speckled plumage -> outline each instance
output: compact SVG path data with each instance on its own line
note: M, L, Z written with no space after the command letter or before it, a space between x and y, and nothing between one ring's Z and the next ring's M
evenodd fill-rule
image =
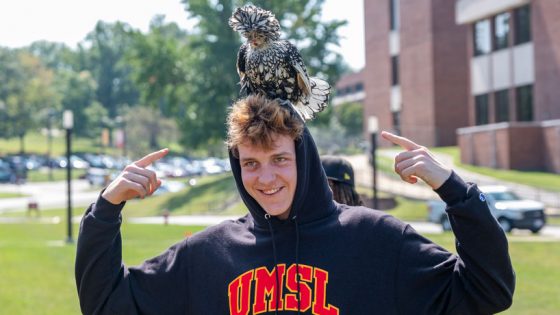
M260 35L263 39L263 43L257 46L251 45L249 40L240 47L237 58L237 68L240 78L241 94L249 94L258 93L263 94L272 99L278 98L290 101L296 110L304 120L312 119L316 113L322 111L327 105L330 92L330 86L326 81L308 76L305 64L297 48L286 40L279 40L279 23L271 12L249 5L236 10L229 21L229 25L247 39Z

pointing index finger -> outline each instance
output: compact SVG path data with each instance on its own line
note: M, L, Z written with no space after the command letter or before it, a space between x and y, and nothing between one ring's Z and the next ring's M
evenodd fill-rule
M170 150L166 148L155 152L153 152L143 157L135 162L133 163L140 167L146 167L165 156L169 151Z
M400 146L404 149L408 151L420 148L420 146L407 138L395 135L386 131L382 131L381 136L382 134L382 137L391 142Z

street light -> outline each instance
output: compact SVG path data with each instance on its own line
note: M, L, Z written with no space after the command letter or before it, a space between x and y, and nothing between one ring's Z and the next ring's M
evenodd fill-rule
M368 119L368 131L371 135L371 151L372 157L373 179L373 209L378 209L377 186L377 176L376 171L377 167L376 162L376 154L377 140L378 124L378 120L376 116L370 116Z
M63 113L63 128L66 129L66 158L67 162L66 166L67 172L67 236L66 243L73 243L72 230L72 214L71 191L71 171L72 167L71 158L71 135L73 127L73 112L70 110L65 110Z
M49 181L53 181L53 173L52 166L53 168L52 153L52 121L56 114L56 110L52 109L54 108L49 108L47 112L47 122L48 134L47 138L48 142L47 149L47 157L49 173L48 174Z

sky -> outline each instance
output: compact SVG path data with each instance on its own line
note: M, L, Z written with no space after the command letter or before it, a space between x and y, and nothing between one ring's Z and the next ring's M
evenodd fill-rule
M166 21L175 21L183 28L188 29L193 26L187 19L187 15L180 0L19 0L15 1L3 0L0 4L0 46L13 48L25 46L37 40L44 40L65 43L71 47L75 47L94 27L98 19L108 22L123 21L140 30L147 32L151 18L158 14L166 15ZM354 69L360 69L365 65L363 14L363 0L325 0L322 19L326 21L335 19L340 20L346 19L349 23L338 30L341 38L341 47L337 49L343 56L346 62Z

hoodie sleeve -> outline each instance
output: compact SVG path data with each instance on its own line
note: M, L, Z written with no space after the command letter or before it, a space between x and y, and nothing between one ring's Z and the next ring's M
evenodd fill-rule
M186 307L185 302L188 298L186 285L185 258L180 255L185 252L185 242L173 246L159 256L146 261L140 267L128 268L122 263L122 249L120 227L122 218L120 213L125 204L115 205L111 204L100 196L97 201L89 207L82 219L78 241L75 268L75 276L82 313L87 315L94 314L186 314Z
M515 282L515 276L508 252L508 245L506 236L490 212L483 195L474 184L467 184L459 177L454 172L449 179L436 191L447 204L447 209L456 239L456 247L458 255L453 255L420 235L409 226L404 229L396 281L396 301L400 314L493 314L505 310L511 305Z

